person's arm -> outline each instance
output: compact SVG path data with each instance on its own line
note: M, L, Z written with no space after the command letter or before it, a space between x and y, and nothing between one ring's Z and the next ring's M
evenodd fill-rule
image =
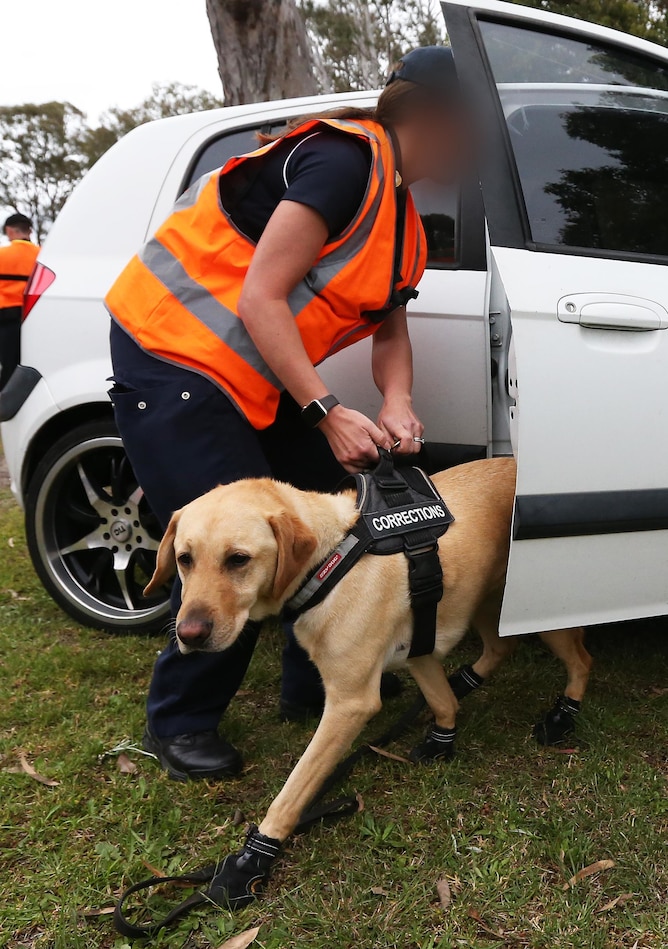
M288 303L288 296L309 271L328 238L328 229L322 215L305 205L284 199L276 208L259 241L244 282L238 306L239 315L263 359L299 405L303 406L327 394L328 390L318 374L306 352ZM342 406L335 406L320 425L338 461L350 472L368 467L378 459L376 444L388 448L392 444L387 434L362 414Z
M372 364L374 380L384 399L378 419L378 426L391 438L393 445L399 438L401 442L394 450L403 453L418 453L422 444L413 440L422 437L424 428L412 409L413 364L412 359L412 349L408 332L406 312L405 307L400 307L387 317L373 337Z

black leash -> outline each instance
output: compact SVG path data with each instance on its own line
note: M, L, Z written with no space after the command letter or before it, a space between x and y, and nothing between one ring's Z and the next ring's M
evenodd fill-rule
M278 855L281 844L259 834L256 828L250 827L246 845L252 852L243 869L243 879L239 884L239 854L225 857L222 861L182 875L169 877L153 876L127 888L115 906L113 918L116 931L129 938L138 939L151 938L164 928L202 904L212 903L233 909L251 901L259 891L269 869L270 864ZM338 765L328 778L301 817L294 832L306 832L319 821L337 819L357 813L360 808L359 799L353 796L340 797L330 801L323 801L324 797L348 776L356 764L376 748L382 748L398 739L415 721L426 704L421 692L410 707L387 729L375 739L360 746ZM125 904L132 895L147 889L171 883L200 885L209 884L206 888L196 891L156 922L140 925L130 922L125 915Z

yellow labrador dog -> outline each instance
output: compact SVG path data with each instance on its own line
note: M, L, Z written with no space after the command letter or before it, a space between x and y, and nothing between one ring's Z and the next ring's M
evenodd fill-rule
M408 659L412 625L406 557L402 554L384 556L365 555L321 603L298 617L294 633L318 668L326 691L325 708L316 733L259 827L251 829L245 848L229 860L217 901L234 906L251 899L283 841L291 834L306 806L366 723L380 708L380 678L384 670L406 665L433 712L435 723L414 756L419 759L451 756L458 702L442 665L443 659L473 625L485 643L481 658L452 679L460 696L488 676L511 650L513 641L498 637L498 622L507 562L516 473L513 459L490 459L459 466L434 476L433 481L456 519L438 543L444 578L444 594L438 608L436 646L432 655ZM248 621L277 615L311 570L337 546L358 517L353 490L337 494L308 493L268 479L252 479L218 487L174 514L159 548L156 570L145 592L149 593L167 581L176 568L183 583L182 604L175 622L180 651L222 651L232 645ZM557 724L575 714L586 689L592 659L584 648L581 627L540 634L548 646L565 664L568 676L565 692L551 713Z

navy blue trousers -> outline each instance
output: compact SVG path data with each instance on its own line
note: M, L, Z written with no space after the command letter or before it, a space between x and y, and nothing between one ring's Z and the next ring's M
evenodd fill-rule
M111 391L117 425L136 476L164 530L173 511L221 483L228 483L246 477L273 477L305 490L332 490L345 474L321 432L304 427L297 404L284 393L276 420L267 430L255 430L217 385L194 372L164 362L144 352L113 320L110 340L115 383ZM214 729L243 680L257 639L259 624L249 623L235 644L225 652L180 654L173 637L155 663L147 701L149 727L160 737ZM314 704L323 696L319 675L286 623L286 643L283 654L281 699L295 704ZM174 615L180 603L180 584L176 580L171 598Z

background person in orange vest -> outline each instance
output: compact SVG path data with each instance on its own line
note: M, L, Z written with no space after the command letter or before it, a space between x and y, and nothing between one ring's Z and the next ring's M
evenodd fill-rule
M8 246L0 247L0 390L4 387L19 362L20 354L20 333L23 298L25 287L39 253L39 246L31 242L32 223L28 217L18 212L8 217L3 226L3 232L10 242Z
M216 485L245 477L272 476L308 490L332 490L346 471L359 471L377 462L379 445L406 455L419 451L424 429L411 404L412 356L405 309L426 266L425 234L407 188L421 178L452 181L465 159L468 136L450 49L426 46L403 57L373 111L349 108L298 123L278 139L197 182L178 202L172 214L124 270L108 295L114 380L111 392L117 422L134 471L164 529L173 511ZM258 624L250 622L237 642L224 653L180 655L173 637L156 662L148 698L144 743L174 779L215 778L240 772L241 754L217 732L220 719L243 679L258 633ZM315 367L324 357L365 336L373 336L372 373L384 401L376 422L329 394ZM280 709L284 720L322 711L323 692L316 670L287 627ZM178 611L181 587L175 582L172 609Z

